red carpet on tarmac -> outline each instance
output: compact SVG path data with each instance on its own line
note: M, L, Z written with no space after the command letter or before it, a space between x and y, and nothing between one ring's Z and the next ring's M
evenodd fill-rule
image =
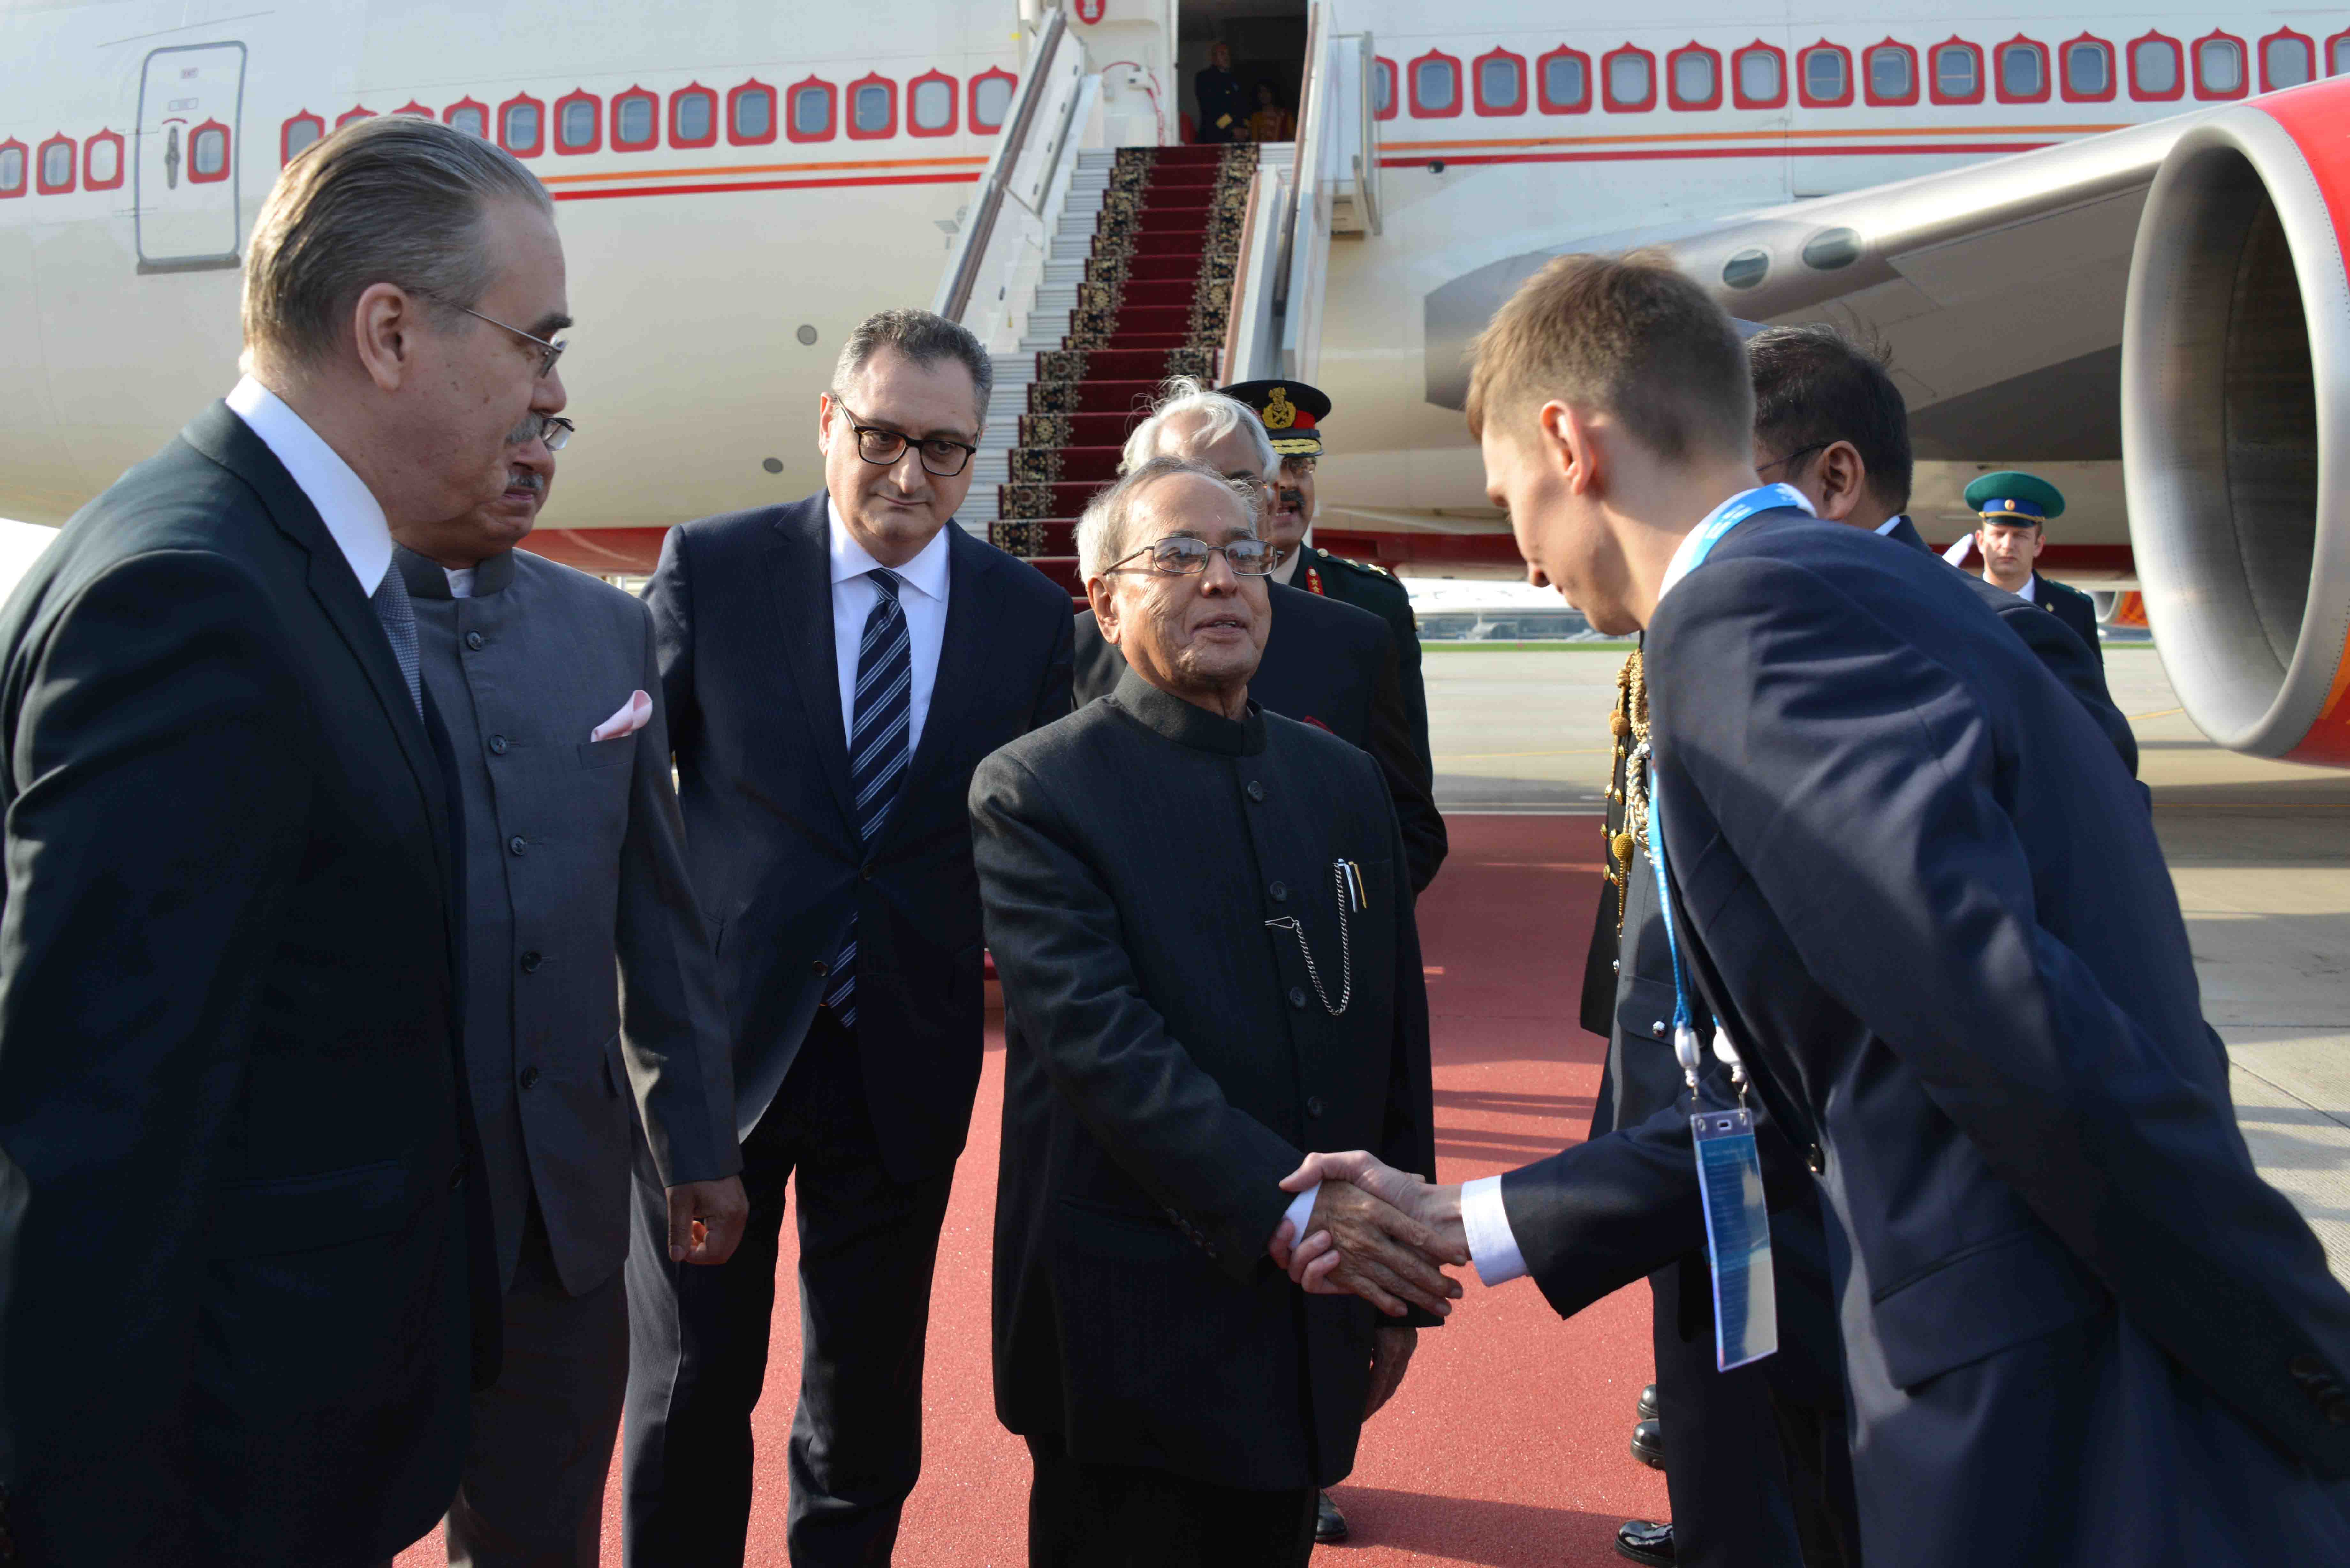
M1625 1517L1665 1517L1664 1480L1627 1456L1635 1398L1651 1375L1647 1286L1636 1286L1562 1324L1525 1280L1486 1292L1471 1279L1449 1325L1425 1334L1402 1390L1366 1431L1357 1471L1334 1491L1354 1528L1350 1543L1316 1549L1315 1561L1369 1568L1454 1564L1495 1568L1561 1568L1613 1563L1612 1533ZM1582 961L1600 873L1599 836L1590 816L1451 816L1451 857L1419 907L1434 1030L1439 1175L1449 1182L1506 1169L1579 1139L1589 1118L1604 1044L1574 1022ZM1000 1028L996 1028L942 1242L930 1335L924 1472L908 1507L895 1562L908 1568L1017 1568L1025 1562L1026 1450L996 1422L992 1404L988 1314L989 1244L1002 1088ZM796 1293L786 1285L779 1299L769 1382L755 1418L757 1489L748 1562L784 1568L786 1447L799 1359ZM604 1562L619 1563L618 1476L607 1497ZM400 1557L400 1568L437 1568L446 1561L437 1535ZM786 1223L785 1267L795 1252Z

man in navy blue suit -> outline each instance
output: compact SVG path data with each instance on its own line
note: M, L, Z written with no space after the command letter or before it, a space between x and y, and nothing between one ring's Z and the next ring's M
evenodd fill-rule
M966 329L927 312L891 310L868 318L847 340L818 416L827 491L796 504L703 519L671 531L650 589L694 885L713 926L729 1027L750 1219L740 1250L723 1266L692 1269L669 1262L665 1201L648 1164L639 1189L639 1237L630 1259L631 1379L626 1411L626 1550L631 1565L741 1563L751 1497L750 1417L764 1375L786 1182L796 1174L804 1364L790 1450L789 1548L795 1564L886 1563L919 1469L923 1355L931 1281L954 1164L966 1137L983 1054L982 916L965 795L982 758L1070 709L1072 618L1066 592L1029 566L951 524L967 491L992 379L985 353Z
M2085 710L1964 582L1924 556L1819 523L1754 473L1745 360L1731 326L1699 286L1656 261L1570 256L1551 265L1503 309L1482 340L1470 402L1495 502L1507 507L1529 565L1607 631L1646 630L1657 798L1690 1011L1752 1074L1768 1182L1810 1182L1827 1215L1864 1558L1875 1563L2338 1561L2350 1548L2350 1303L2304 1221L2257 1175L2234 1121L2224 1052L2203 1020L2182 917L2138 790ZM1292 1180L1359 1179L1465 1243L1488 1284L1530 1272L1561 1311L1577 1310L1624 1254L1700 1232L1686 1145L1641 1182L1598 1189L1561 1180L1556 1158L1456 1190L1399 1179L1362 1155L1313 1160Z

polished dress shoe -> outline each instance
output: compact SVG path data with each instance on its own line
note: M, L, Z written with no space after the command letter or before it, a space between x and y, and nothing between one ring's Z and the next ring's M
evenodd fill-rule
M1636 1420L1654 1420L1659 1418L1660 1414L1657 1386L1652 1383L1644 1386L1636 1403Z
M1317 1491L1315 1539L1317 1545L1342 1542L1348 1539L1349 1531L1345 1516L1336 1505L1326 1491Z
M1659 1420L1642 1420L1636 1425L1630 1444L1630 1454L1639 1462L1659 1471L1667 1468L1661 1425Z
M1620 1527L1615 1538L1615 1548L1618 1554L1633 1562L1660 1568L1669 1568L1676 1562L1672 1524L1632 1519Z

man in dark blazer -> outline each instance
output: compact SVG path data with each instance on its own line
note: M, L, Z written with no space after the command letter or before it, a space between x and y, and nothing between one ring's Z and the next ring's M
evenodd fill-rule
M545 192L502 151L432 122L384 118L341 130L294 161L261 208L244 265L245 379L68 523L0 615L7 876L0 950L0 1539L12 1561L45 1563L379 1563L430 1529L456 1488L470 1382L495 1372L497 1315L463 1096L453 814L388 524L466 511L504 486L506 432L564 404L545 343L567 321L562 254Z
M1966 487L1964 500L1981 517L1974 541L1984 556L1983 581L2053 614L2086 644L2103 669L2094 600L2085 593L2040 575L2035 563L2044 546L2046 522L2062 515L2065 503L2056 487L2035 475L2016 471L2001 471L1980 476Z
M1069 710L1072 618L1064 589L952 524L984 416L990 363L968 331L924 311L884 311L851 334L818 415L827 492L796 504L702 520L672 530L647 596L651 604L694 884L715 927L751 1219L737 1255L719 1269L691 1269L665 1259L659 1201L646 1195L629 1272L633 1354L625 1428L628 1555L636 1568L741 1561L751 1496L750 1416L764 1378L786 1179L796 1174L804 1352L791 1452L790 1551L797 1564L886 1563L919 1468L922 1355L936 1244L982 1066L982 919L964 794L982 757Z
M1401 1378L1421 1316L1384 1322L1360 1300L1301 1299L1269 1256L1295 1231L1364 1220L1363 1195L1335 1182L1308 1199L1281 1189L1300 1148L1328 1138L1363 1140L1409 1169L1433 1169L1433 1134L1425 992L1399 835L1369 758L1330 735L1263 711L1246 693L1267 628L1262 574L1272 565L1251 494L1201 464L1159 457L1133 470L1089 505L1078 539L1091 603L1129 665L1112 695L988 758L970 791L989 934L1006 1001L1006 1091L994 1246L995 1391L999 1417L1031 1447L1030 1562L1041 1568L1303 1565L1313 1545L1315 1492L1351 1469L1360 1426ZM1441 1309L1433 1268L1404 1299Z
M506 492L458 519L400 529L398 560L417 613L423 675L450 733L466 831L467 1057L504 1303L504 1367L496 1385L476 1396L465 1475L445 1525L452 1562L481 1565L598 1563L604 1495L628 1373L628 1327L622 1266L629 1252L631 1170L639 1158L650 1168L644 1190L660 1196L670 1259L709 1266L731 1254L745 1218L730 1065L708 929L688 881L650 611L639 599L585 574L515 548L534 525L570 422L533 415L517 433Z
M1763 1142L1767 1179L1813 1181L1828 1218L1864 1557L1876 1563L2317 1561L2350 1552L2350 1303L2304 1221L2257 1174L2232 1117L2224 1053L2202 1021L2183 921L2140 795L2084 710L1969 589L1930 561L1783 509L1707 511L1706 494L1754 503L1738 340L1697 285L1642 258L1555 262L1503 310L1484 339L1471 396L1495 497L1507 503L1530 564L1603 627L1647 628L1658 801L1693 1015L1719 1022L1783 1141ZM1594 1246L1593 1204L1653 1231L1657 1206L1565 1185L1549 1161L1463 1193L1456 1210L1482 1276L1529 1269L1556 1305L1581 1294L1584 1265L1552 1246L1564 1232ZM1632 434L1601 397L1552 387L1628 389L1677 417Z

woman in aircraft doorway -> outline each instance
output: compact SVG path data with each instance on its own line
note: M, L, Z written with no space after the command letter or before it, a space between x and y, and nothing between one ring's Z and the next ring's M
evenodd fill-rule
M1296 133L1295 117L1279 104L1276 89L1270 80L1260 80L1255 88L1256 108L1245 123L1245 140L1260 142L1278 142L1294 140Z

